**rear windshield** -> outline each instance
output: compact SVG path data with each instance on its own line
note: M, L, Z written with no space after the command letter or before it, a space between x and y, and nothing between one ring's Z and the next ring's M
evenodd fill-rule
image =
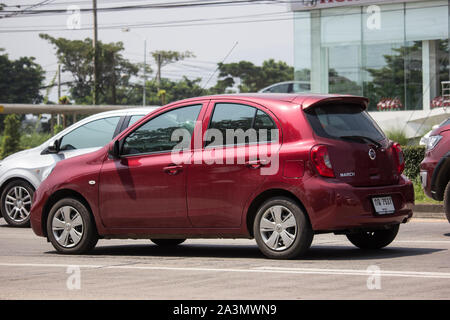
M308 120L316 134L322 137L328 138L341 139L347 137L365 137L377 141L385 140L385 136L381 130L368 114L363 107L357 104L324 104L305 110Z

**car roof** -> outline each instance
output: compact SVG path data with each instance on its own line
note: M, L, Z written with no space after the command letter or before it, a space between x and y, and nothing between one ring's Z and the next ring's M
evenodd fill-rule
M342 102L362 104L367 109L368 99L364 97L340 94L324 94L302 93L244 93L242 94L233 94L213 95L193 98L177 101L177 103L189 102L193 102L198 100L217 99L242 100L247 100L262 104L270 102L287 102L293 105L301 105L304 110L318 104L329 102Z
M147 106L143 107L127 108L103 112L92 115L89 117L96 118L101 118L109 116L121 116L139 114L147 114L152 111L160 107L161 106Z

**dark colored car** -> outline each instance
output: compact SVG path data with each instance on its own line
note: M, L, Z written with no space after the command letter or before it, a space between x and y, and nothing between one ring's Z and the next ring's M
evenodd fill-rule
M428 197L438 201L444 201L444 210L450 223L450 120L446 120L430 133L430 135L427 140L425 157L420 166L420 173L421 181L424 191Z
M353 244L364 249L383 248L395 239L401 223L406 223L412 216L414 192L411 182L402 175L404 165L402 151L398 145L388 140L366 111L368 100L362 97L333 95L258 94L199 97L172 103L147 116L125 131L99 151L60 162L36 192L31 214L32 228L37 235L46 237L60 253L84 253L93 248L99 238L147 238L159 245L178 245L188 238L255 238L260 249L267 257L287 259L304 254L310 246L314 234L329 232L346 235Z

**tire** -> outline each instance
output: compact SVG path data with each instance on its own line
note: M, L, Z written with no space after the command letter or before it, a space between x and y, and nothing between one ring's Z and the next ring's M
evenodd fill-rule
M449 222L450 224L450 181L449 181L445 189L444 194L444 211L446 215L447 219Z
M273 259L291 259L303 255L310 248L313 238L313 231L307 216L297 203L289 198L285 197L274 197L264 202L260 207L255 217L253 228L253 233L258 246L261 252L267 257Z
M390 228L385 230L368 231L357 233L352 233L347 235L348 240L354 245L359 248L369 250L380 249L390 244L396 237L398 233L399 229L399 225L397 224Z
M1 211L5 220L10 226L17 227L30 227L30 214L34 192L33 186L24 180L14 180L6 185L1 196Z
M98 240L98 236L95 225L95 222L88 208L79 200L72 198L64 198L56 203L52 208L47 219L47 234L50 241L54 247L59 253L68 254L83 254L88 252L94 248Z
M151 239L151 241L155 244L159 246L169 247L170 246L176 246L184 242L187 239Z

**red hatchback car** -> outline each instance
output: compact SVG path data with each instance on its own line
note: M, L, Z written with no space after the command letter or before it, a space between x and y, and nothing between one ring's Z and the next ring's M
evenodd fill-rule
M314 234L329 232L346 235L353 244L364 249L377 249L388 245L396 237L401 223L405 223L411 218L414 199L413 185L402 174L404 166L402 151L398 145L389 141L366 111L368 100L362 97L334 95L249 94L193 98L172 103L153 112L122 133L101 150L59 162L37 191L31 213L32 228L37 235L47 237L58 252L78 254L87 252L95 246L99 238L117 238L150 239L158 245L178 245L188 238L255 238L260 249L267 257L286 259L301 255L310 247Z

